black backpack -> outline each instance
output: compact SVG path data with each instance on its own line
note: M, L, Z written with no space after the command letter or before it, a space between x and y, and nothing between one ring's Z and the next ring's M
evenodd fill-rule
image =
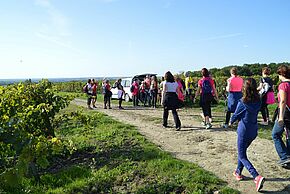
M83 87L83 91L84 93L88 93L88 85L86 83Z
M202 82L202 91L201 102L202 104L207 103L211 103L211 102L213 99L212 91L212 87L209 79L203 79Z
M134 92L135 87L136 86L132 85L130 87L130 92Z
M202 80L202 93L205 94L212 94L212 88L210 82L211 81L207 79L203 79L205 80Z

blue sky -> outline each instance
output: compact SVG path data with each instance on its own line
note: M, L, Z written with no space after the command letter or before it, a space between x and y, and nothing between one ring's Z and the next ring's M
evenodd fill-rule
M1 68L0 78L33 78L127 76L148 72L162 74L169 70L175 73L181 71L198 70L204 67L211 68L237 64L281 62L290 61L290 0L284 0L10 0L0 2L0 64Z

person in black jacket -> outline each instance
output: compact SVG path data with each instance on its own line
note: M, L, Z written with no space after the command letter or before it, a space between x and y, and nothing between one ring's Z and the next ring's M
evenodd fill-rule
M267 101L269 97L269 94L274 92L273 89L273 82L271 78L269 77L271 70L267 67L266 67L262 69L262 77L260 80L260 84L258 88L257 88L260 92L259 91L261 98L261 102L262 102L260 111L261 111L263 119L264 122L261 124L268 125L269 119L269 111L267 105L268 107Z

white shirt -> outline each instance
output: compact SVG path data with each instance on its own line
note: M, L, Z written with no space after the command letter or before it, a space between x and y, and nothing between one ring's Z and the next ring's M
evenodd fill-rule
M164 92L176 92L178 85L178 83L176 82L169 82L165 81L164 83L164 87L163 88Z

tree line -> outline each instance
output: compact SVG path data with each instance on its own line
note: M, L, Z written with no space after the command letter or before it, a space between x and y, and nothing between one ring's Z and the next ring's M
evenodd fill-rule
M280 63L268 63L270 64L262 63L257 63L240 65L233 65L220 68L213 68L209 69L210 72L213 77L229 77L230 75L230 69L233 67L237 67L239 75L242 76L248 77L249 76L254 76L261 75L261 72L262 68L267 67L269 67L270 68L272 73L276 73L277 69L280 65L285 65L289 66L290 64L289 62L284 62ZM187 73L192 77L200 77L200 70L196 71L188 71ZM184 72L183 71L180 75L182 78L184 73Z

